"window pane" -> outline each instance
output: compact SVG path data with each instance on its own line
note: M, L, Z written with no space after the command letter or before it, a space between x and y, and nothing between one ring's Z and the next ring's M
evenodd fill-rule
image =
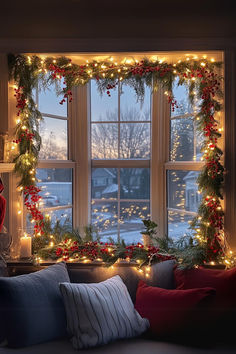
M168 237L172 238L172 239L176 240L186 235L191 235L193 231L189 228L189 223L192 221L193 217L192 215L185 215L187 214L172 211L168 211Z
M179 209L185 210L193 212L197 212L201 197L198 191L198 186L196 182L199 172L197 171L183 171L171 170L173 171L168 171L167 176L168 200L168 208Z
M204 136L203 132L197 131L196 132L196 161L200 161L203 154L201 151L203 144L204 140Z
M68 148L67 125L67 120L57 119L44 117L44 119L40 125L40 133L42 140L42 144L39 155L39 159L47 159L66 160L68 157Z
M170 124L171 133L170 136L170 161L199 161L202 155L201 150L202 145L204 137L201 132L197 131L195 122L194 121L194 117L189 117L185 118L181 118L171 119Z
M96 124L92 124L91 132L92 148L92 158L97 159L113 159L118 158L118 125L116 124L112 124L94 123Z
M38 96L39 98L39 111L43 113L56 115L60 116L67 117L67 101L62 104L58 103L63 99L63 95L57 96L55 86L51 85L50 89L40 91ZM63 88L63 81L62 79L60 87Z
M104 198L108 199L112 198L117 198L118 196L117 172L117 169L113 168L93 168L92 171L92 186L91 190L92 194L92 198L99 199Z
M64 208L66 209L50 210L43 214L48 216L50 216L51 221L52 225L55 225L57 221L60 221L61 226L62 225L65 223L72 225L72 208Z
M97 231L99 236L104 240L105 240L109 237L111 237L117 240L117 229L118 221L117 206L117 202L111 202L107 200L103 200L105 201L98 202L92 201L92 223L94 227L95 227Z
M120 158L124 159L141 158L146 158L146 159L150 158L150 123L121 123L120 130Z
M110 91L110 97L105 93L101 96L97 88L96 82L93 80L91 80L91 121L117 121L118 119L118 90L114 89Z
M72 205L72 169L37 169L37 175L38 181L37 185L41 190L40 194L42 197L40 204L42 208L47 208L66 205Z
M121 182L120 191L120 195L121 199L149 199L150 197L150 169L148 168L122 168L120 171L120 184Z
M56 223L58 220L61 226L65 224L69 226L70 224L72 227L72 208L67 208L63 209L51 209L43 212L44 217L48 218L49 217L50 217L52 228ZM26 224L27 231L28 233L33 234L34 232L34 222L31 223L29 216L29 213L26 222L27 226Z
M149 202L120 202L120 221L119 219L120 226L120 239L124 239L126 243L141 242L142 236L140 233L143 229L142 219L150 218L150 211Z
M170 161L190 161L195 160L194 155L194 128L193 117L177 119L172 119L170 123L171 124L170 147Z
M188 88L184 85L182 85L178 86L178 79L176 79L174 83L172 88L173 94L177 102L178 109L176 106L174 111L171 111L171 115L172 117L180 115L183 115L187 113L192 113L193 111L193 109L188 97Z
M150 121L151 117L151 93L150 88L146 87L145 88L145 95L143 105L139 102L137 102L137 97L135 93L134 89L126 85L122 85L122 93L120 97L120 102L121 118L120 116L121 121Z

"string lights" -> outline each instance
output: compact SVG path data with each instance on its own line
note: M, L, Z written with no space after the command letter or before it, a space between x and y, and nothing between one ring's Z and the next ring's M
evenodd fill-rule
M14 150L19 150L14 160L16 173L21 177L20 186L25 198L25 204L35 223L35 235L43 235L45 220L39 209L40 199L39 193L40 189L36 187L36 172L38 156L40 149L40 137L38 131L38 125L42 117L34 101L32 91L36 84L41 85L46 81L50 84L63 79L64 86L62 90L63 97L59 104L72 101L72 90L74 86L84 85L92 79L96 80L98 89L111 97L111 91L118 86L120 82L128 84L133 87L139 99L143 100L145 85L156 91L161 84L165 89L165 94L173 111L179 106L172 92L173 82L178 78L178 84L187 86L189 90L189 98L192 103L196 97L200 102L199 111L195 118L197 128L204 136L202 161L204 161L204 166L198 178L198 182L202 197L197 217L193 221L191 225L194 231L196 242L206 250L204 262L223 262L228 266L232 264L231 256L225 247L223 220L223 212L221 204L224 168L221 163L222 152L218 145L218 140L221 136L222 128L219 129L215 115L221 111L221 105L220 100L222 79L216 70L222 65L213 58L208 60L206 56L201 57L188 55L183 59L171 64L154 56L149 59L145 58L141 60L125 58L121 63L114 62L114 58L100 61L92 60L81 65L73 63L71 59L66 57L46 57L18 55L9 55L9 67L10 75L16 82L15 92L17 112L16 127L16 137L14 141ZM58 247L56 251L56 257L64 256L67 260L71 259L70 252ZM128 247L126 257L132 259L135 250ZM174 144L172 154L174 159L178 143L177 139ZM94 259L101 257L93 247ZM112 255L107 249L100 253ZM51 248L56 246L51 244Z

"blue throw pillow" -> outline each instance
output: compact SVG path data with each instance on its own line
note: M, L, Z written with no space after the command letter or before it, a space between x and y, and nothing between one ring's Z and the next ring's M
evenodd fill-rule
M5 325L5 337L10 347L22 347L36 344L42 342L49 341L57 338L66 337L66 316L63 302L59 287L59 283L64 282L70 282L67 270L66 264L61 262L34 273L6 278L0 278L0 317L3 317Z
M0 315L0 348L3 342L5 342L5 338L4 331L5 325L3 320ZM1 258L1 254L0 257L0 277L4 277L8 276L7 272L7 268L5 263Z

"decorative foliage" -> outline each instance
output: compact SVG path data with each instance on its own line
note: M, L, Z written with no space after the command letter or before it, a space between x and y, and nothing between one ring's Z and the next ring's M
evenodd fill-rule
M151 238L153 238L156 233L157 233L157 229L156 231L158 225L153 221L152 221L149 219L143 219L142 221L144 225L145 229L141 232L141 234L145 234L149 236Z
M221 134L218 128L215 116L221 109L220 101L222 94L220 87L222 79L216 71L222 64L204 59L185 58L186 60L171 64L158 60L153 61L145 58L139 62L135 61L122 64L114 64L112 60L100 62L94 61L79 65L72 63L71 59L64 57L48 57L44 60L37 56L9 55L9 68L10 78L14 79L17 84L16 93L17 106L19 119L16 129L16 142L19 147L19 152L15 159L15 170L21 178L20 186L24 193L27 207L35 223L35 234L43 234L45 225L42 215L37 206L40 196L38 196L39 190L35 187L36 183L35 171L40 147L40 137L38 133L38 125L42 115L37 109L33 98L32 91L37 85L43 87L55 82L59 94L63 93L62 105L67 99L70 103L72 99L72 90L74 86L84 85L92 79L96 79L98 88L101 93L105 92L110 96L112 90L116 88L119 82L123 82L134 88L138 99L142 101L144 97L145 85L156 91L160 85L164 90L173 111L178 104L172 92L172 84L178 77L178 84L187 86L189 90L189 97L192 102L196 96L200 103L197 121L199 130L204 133L203 160L205 164L198 179L199 186L202 196L202 200L197 216L192 223L192 227L195 233L195 242L191 250L199 253L198 249L203 251L202 262L216 261L220 262L226 259L226 254L223 231L223 213L221 205L224 169L220 161L222 153L217 144ZM110 245L112 252L106 252L108 245L88 243L84 252L77 243L70 245L66 240L61 247L61 252L58 247L57 254L65 258L76 255L80 259L85 256L83 252L94 258L101 257L110 259L118 257L120 246ZM60 91L57 84L63 78L65 87ZM134 245L132 249L132 256L141 248ZM127 248L127 252L131 249Z
M101 242L97 236L94 237L93 231L90 226L86 227L87 231L87 238L81 238L78 231L78 230L69 229L65 223L62 227L58 222L53 229L49 229L43 236L34 238L34 251L36 255L36 261L40 262L42 259L49 260L79 261L85 263L94 261L99 262L103 262L109 266L120 260L125 260L129 262L137 262L139 269L144 265L149 265L153 263L175 258L175 255L171 255L164 251L160 254L160 248L153 246L145 247L140 243L130 245L126 245L122 239L121 243L107 242ZM56 239L58 243L54 243ZM50 239L50 242L46 241Z

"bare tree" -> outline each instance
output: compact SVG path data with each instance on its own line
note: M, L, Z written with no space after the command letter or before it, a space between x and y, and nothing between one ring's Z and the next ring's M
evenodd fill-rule
M46 126L44 122L42 122L41 125L40 129L40 133L42 137L42 143L40 151L40 159L56 159L63 160L67 159L67 148L65 144L67 140L67 131L63 130L62 130L60 135L58 136L52 131L48 132Z
M124 159L137 158L149 158L150 154L150 123L143 123L144 120L148 122L149 116L149 112L145 112L142 116L139 110L135 107L131 107L121 112L121 120L119 125L117 121L117 112L106 111L106 119L107 123L96 123L92 125L92 157L95 158L105 159L118 158Z

